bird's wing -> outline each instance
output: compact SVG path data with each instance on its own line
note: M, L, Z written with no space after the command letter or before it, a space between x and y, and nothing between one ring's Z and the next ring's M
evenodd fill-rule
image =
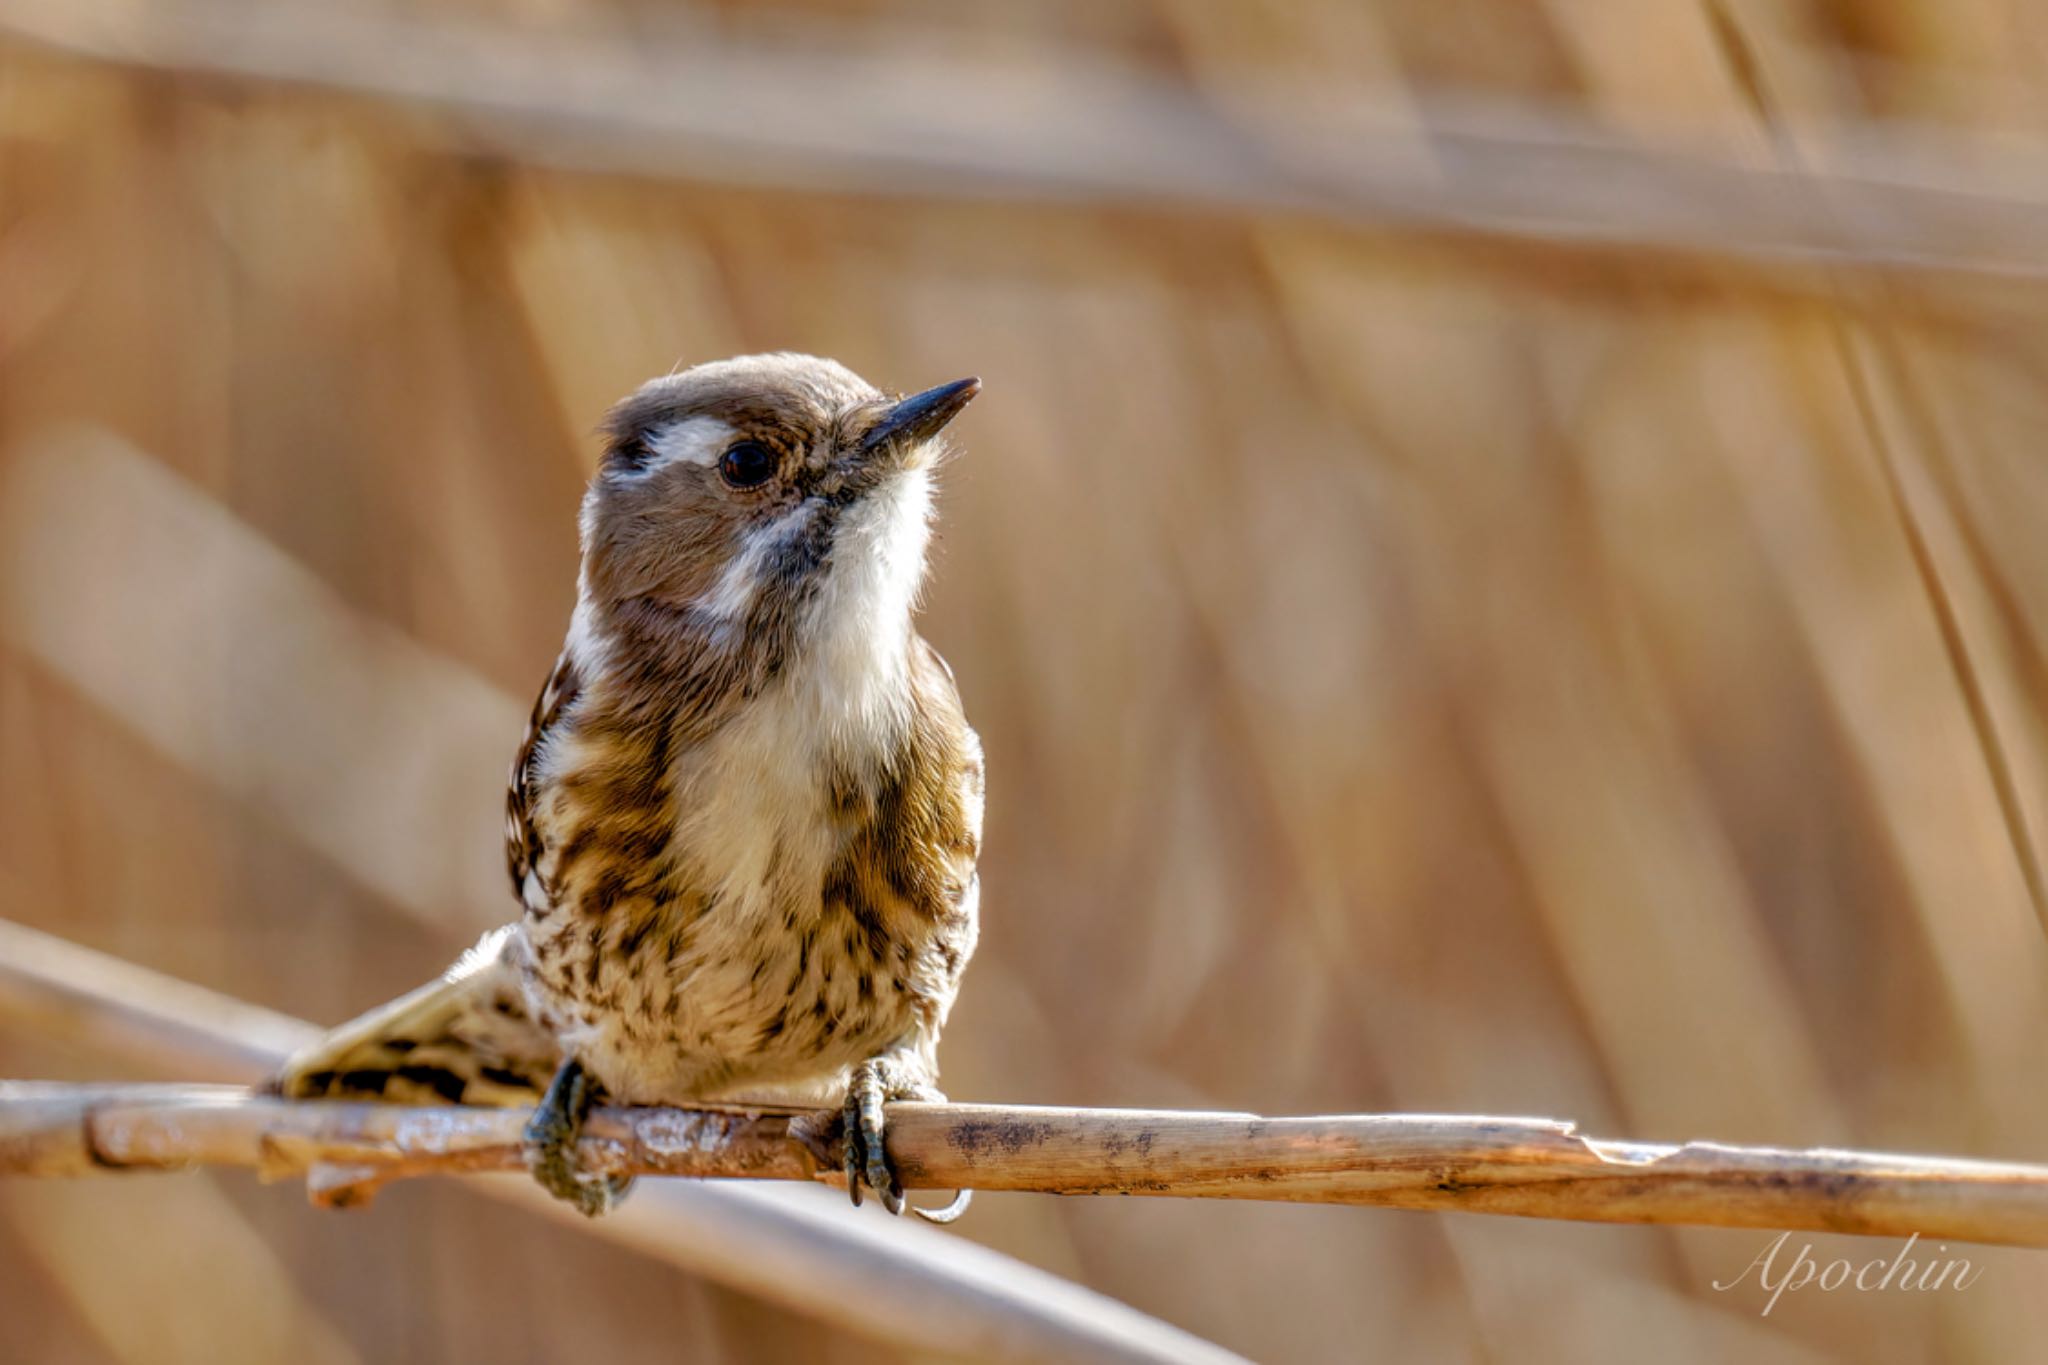
M344 1024L290 1057L268 1088L289 1097L374 1099L419 1104L513 1105L530 1103L545 1088L560 1059L556 1040L529 1017L521 990L518 957L524 946L514 925L491 932L437 980Z
M912 674L926 740L944 755L929 767L945 776L915 804L925 810L917 835L944 873L929 886L921 907L931 929L927 948L914 974L929 1010L920 1045L932 1075L937 1075L932 1051L978 937L979 859L985 797L984 755L979 738L966 721L951 668L929 644L920 640Z
M520 957L527 949L517 925L487 936L439 979L346 1023L289 1059L271 1088L291 1097L377 1098L406 1103L528 1104L544 1089L560 1058L554 1037L529 1016L521 984ZM580 690L571 656L564 650L541 691L511 772L507 800L506 854L514 889L529 905L546 893L539 885L540 840L533 821L531 782L537 753Z
M967 722L951 668L932 646L921 639L912 677L922 707L938 719L933 731L942 739L948 754L939 767L951 777L936 801L940 812L934 832L959 885L976 883L985 803L985 773L983 749L977 734Z
M531 785L536 758L543 744L580 692L581 685L571 652L565 648L537 697L524 738L513 763L508 788L506 846L508 868L515 894L527 905L537 908L545 893L538 885L537 865L540 854L540 840L534 825Z

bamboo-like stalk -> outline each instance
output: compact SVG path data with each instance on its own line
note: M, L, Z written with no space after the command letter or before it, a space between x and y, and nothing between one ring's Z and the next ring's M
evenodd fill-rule
M690 39L620 45L323 6L192 0L149 8L0 0L0 37L82 57L164 71L334 91L396 109L440 114L410 131L431 142L567 169L816 190L1063 203L1162 204L1490 239L1513 247L1564 248L1761 267L1794 288L1810 284L1815 264L1937 281L2039 282L2047 271L2036 248L2044 219L2042 149L1966 140L1933 128L1849 124L1829 130L1830 162L1799 175L1681 144L1635 141L1553 107L1462 102L1436 91L1402 97L1414 116L1394 119L1382 105L1351 103L1344 156L1332 160L1314 130L1292 123L1289 74L1267 73L1255 117L1235 116L1202 93L1094 59L1068 61L1062 79L1036 95L1014 66L956 55L940 65L848 40L808 49ZM1323 92L1317 126L1332 125L1331 92ZM943 140L903 134L943 122Z
M889 1151L907 1187L1257 1199L1465 1211L1590 1221L1760 1227L2048 1247L2048 1167L1842 1151L1621 1143L1585 1138L1566 1123L1537 1119L1442 1116L1257 1117L1249 1114L904 1103L890 1108ZM78 1175L207 1165L253 1167L272 1177L343 1171L314 1190L324 1202L348 1202L388 1181L417 1176L521 1170L522 1110L285 1101L230 1088L83 1086L0 1082L0 1175ZM591 1116L581 1153L588 1168L606 1173L833 1182L840 1179L835 1117L828 1112L606 1107Z
M576 1230L920 1357L1101 1362L1105 1365L1240 1361L1237 1355L1108 1297L971 1242L902 1219L858 1218L827 1200L775 1198L780 1192L752 1182L670 1182L640 1191L619 1212L589 1221L527 1180L480 1182L470 1187ZM159 1071L234 1080L261 1076L318 1029L6 920L0 920L0 1021L130 1058ZM0 1163L34 1164L46 1174L82 1174L110 1154L81 1143L84 1109L113 1096L185 1102L192 1108L248 1095L240 1086L14 1086ZM375 1186L380 1171L325 1163L307 1170L309 1185L323 1201L338 1203ZM506 1111L465 1111L466 1122L517 1120ZM391 1120L420 1112L384 1107Z

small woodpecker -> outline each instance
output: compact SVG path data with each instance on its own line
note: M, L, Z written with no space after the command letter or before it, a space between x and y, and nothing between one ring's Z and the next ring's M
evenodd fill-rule
M580 589L561 655L541 692L510 776L506 853L523 917L490 934L440 979L337 1030L291 1059L274 1085L284 1095L539 1106L527 1131L528 1166L548 1190L594 1216L615 1204L628 1183L578 1169L576 1139L592 1103L677 1104L715 1100L844 1104L848 1187L857 1204L863 1181L896 1213L905 1199L882 1148L884 1101L939 1098L935 1049L976 938L984 759L946 663L914 629L943 431L980 389L972 377L894 400L832 360L776 353L715 362L649 382L610 413L603 456L582 503Z

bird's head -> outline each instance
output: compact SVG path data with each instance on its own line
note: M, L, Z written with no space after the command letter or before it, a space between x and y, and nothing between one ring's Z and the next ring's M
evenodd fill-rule
M606 423L606 448L583 509L583 606L595 626L673 634L714 650L789 649L816 638L905 631L922 578L931 500L930 471L943 449L939 434L978 392L979 380L967 379L893 399L834 361L796 354L772 354L717 361L651 381L616 407Z

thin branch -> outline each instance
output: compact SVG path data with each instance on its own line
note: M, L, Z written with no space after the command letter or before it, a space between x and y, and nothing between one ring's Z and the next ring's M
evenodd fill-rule
M2048 1167L1842 1151L1622 1143L1581 1137L1570 1124L1537 1119L1439 1116L1262 1117L1229 1113L906 1104L889 1107L889 1152L907 1187L1274 1200L1476 1212L1586 1221L1756 1227L2048 1247ZM0 1175L80 1175L201 1165L253 1167L272 1178L340 1168L350 1177L329 1186L356 1194L398 1178L523 1170L519 1139L528 1111L275 1100L236 1090L0 1083ZM827 1182L841 1180L836 1118L825 1111L768 1112L719 1109L607 1108L593 1113L582 1147L585 1166L602 1173Z
M0 36L85 58L180 74L316 88L425 116L416 134L451 149L582 171L815 191L1046 203L1137 205L1288 217L1486 239L1523 247L1634 251L1780 270L1827 264L1923 277L2004 281L2048 279L2048 149L1968 138L1931 127L1864 124L1816 130L1830 155L1808 175L1679 142L1650 143L1554 108L1412 91L1320 93L1305 111L1289 72L1242 70L1223 93L1160 78L1082 51L1063 54L1056 68L933 49L913 32L896 42L871 25L752 44L693 27L607 38L436 20L356 7L233 0L180 0L143 7L77 0L65 5L0 0Z
M918 1354L976 1359L1111 1362L1239 1362L1239 1356L1112 1299L967 1240L899 1219L852 1216L842 1197L746 1182L669 1181L643 1189L604 1220L587 1220L528 1181L480 1180L467 1187L558 1223L844 1330ZM130 1057L157 1071L244 1081L258 1079L318 1028L0 919L0 1017L32 1034ZM328 1165L308 1177L337 1191L355 1187L365 1173ZM244 1091L178 1086L148 1093L217 1100ZM32 1129L23 1127L0 1139L7 1160L18 1161ZM38 1161L54 1166L66 1140L43 1130ZM92 1154L77 1145L74 1123L70 1163L75 1173Z

